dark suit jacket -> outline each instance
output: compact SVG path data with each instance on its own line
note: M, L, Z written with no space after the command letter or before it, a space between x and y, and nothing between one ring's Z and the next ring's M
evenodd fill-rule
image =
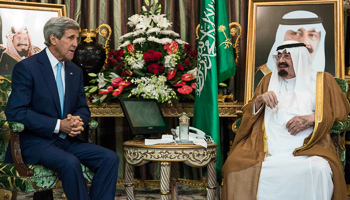
M58 138L54 131L58 119L62 119L58 92L54 75L51 65L45 50L28 58L23 60L15 65L12 75L12 92L9 98L6 108L5 113L8 121L16 121L24 124L25 130L20 135L20 142L23 159L26 164L37 164L43 151ZM90 120L90 112L87 105L83 82L83 77L82 70L73 63L69 61L65 61L65 82L64 119L68 114L79 115L86 126ZM12 162L11 150L9 144L5 158L5 162Z

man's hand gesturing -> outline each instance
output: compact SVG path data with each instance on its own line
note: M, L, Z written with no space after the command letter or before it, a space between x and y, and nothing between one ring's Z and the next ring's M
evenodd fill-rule
M68 134L68 135L72 137L76 137L77 135L81 134L81 131L85 131L84 130L83 126L84 124L80 116L73 116L70 114L68 114L66 119L61 120L60 127L60 131L61 131Z
M255 106L256 112L261 107L264 102L268 107L270 107L272 110L278 103L278 102L276 94L272 91L268 91L263 94L259 95L258 95L255 101Z

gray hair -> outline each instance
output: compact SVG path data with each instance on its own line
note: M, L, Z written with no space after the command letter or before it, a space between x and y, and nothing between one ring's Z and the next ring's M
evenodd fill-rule
M58 17L53 17L47 21L44 27L44 34L45 42L44 42L46 46L50 46L51 45L50 36L51 34L55 35L58 39L61 39L67 29L72 29L79 30L79 28L80 28L78 23L72 19L71 19L67 17L62 16Z

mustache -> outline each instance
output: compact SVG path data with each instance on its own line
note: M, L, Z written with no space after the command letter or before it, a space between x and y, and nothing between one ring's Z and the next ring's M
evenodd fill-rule
M278 64L278 68L279 67L282 65L287 66L285 67L289 67L289 66L286 62L282 62Z
M310 54L313 53L313 49L308 47L306 47Z
M28 44L19 44L21 43L17 44L17 46L28 46Z

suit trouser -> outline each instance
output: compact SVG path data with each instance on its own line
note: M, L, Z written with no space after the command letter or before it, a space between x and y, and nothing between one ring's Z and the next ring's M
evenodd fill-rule
M118 173L119 156L115 152L100 146L93 144L84 142L77 139L67 136L66 139L57 138L57 140L44 151L40 159L39 164L58 172L63 188L68 200L113 200L115 196L115 192ZM86 182L83 175L80 163L82 163L90 169L95 172L95 175L92 182L89 194Z

